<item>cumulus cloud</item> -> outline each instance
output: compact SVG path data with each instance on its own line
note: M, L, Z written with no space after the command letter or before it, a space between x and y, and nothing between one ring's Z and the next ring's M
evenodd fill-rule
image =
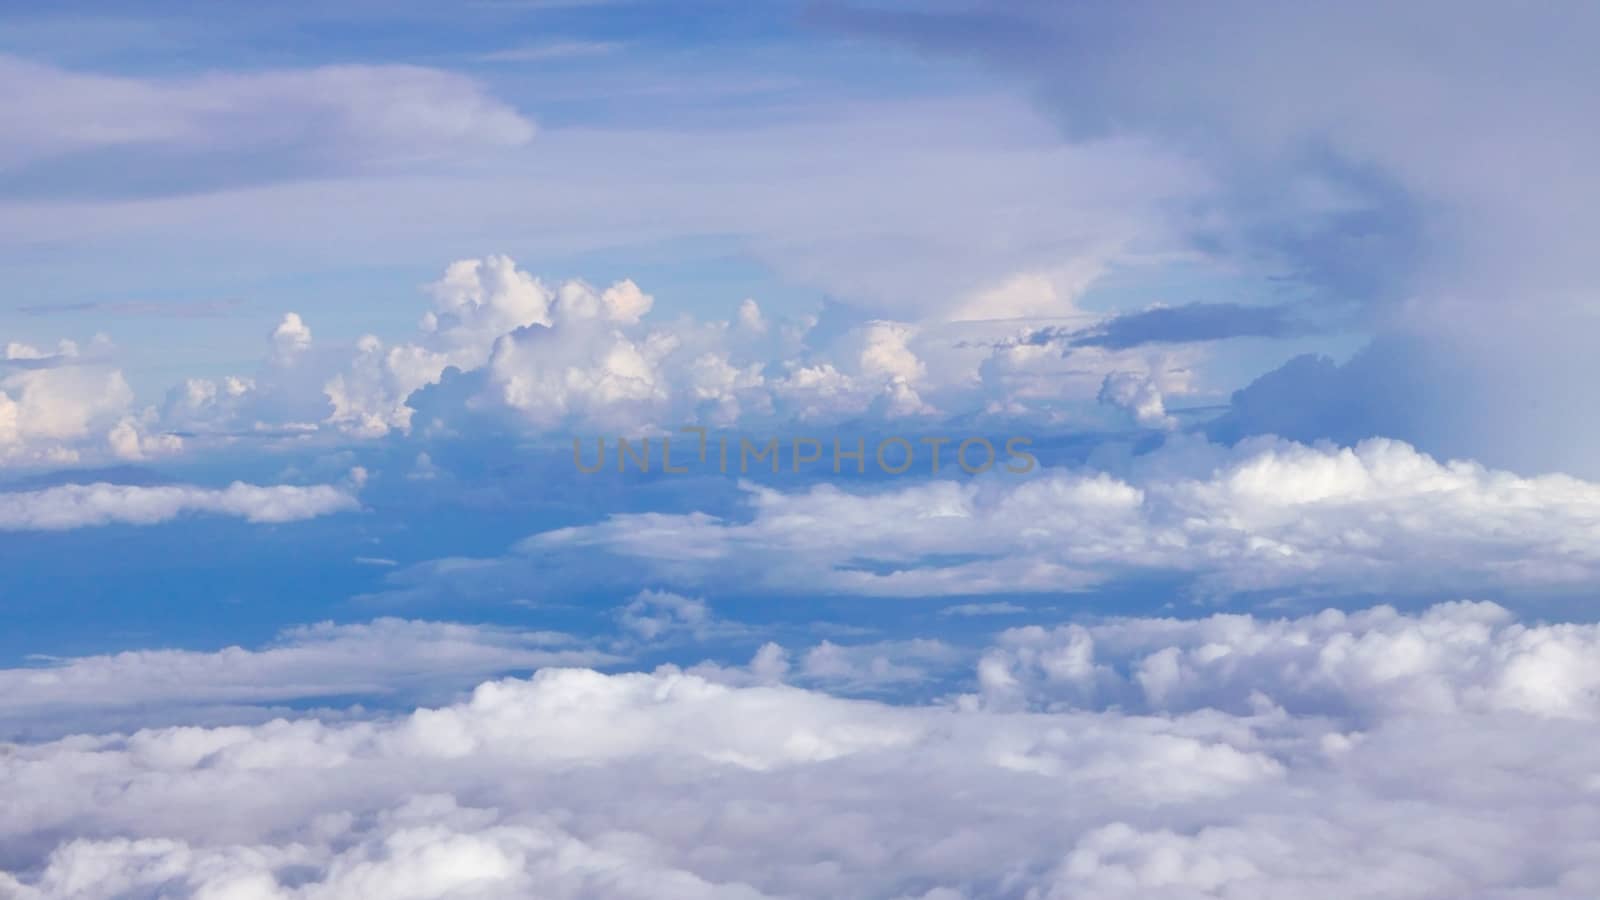
M747 485L749 517L741 521L703 514L630 513L530 537L520 547L530 561L552 551L601 548L669 584L727 583L785 593L796 590L875 595L979 594L1005 591L1058 592L1087 588L1123 574L1162 572L1190 575L1201 594L1255 591L1302 594L1530 589L1571 589L1590 583L1600 572L1596 527L1600 486L1562 475L1525 478L1466 462L1439 462L1402 443L1375 438L1351 448L1313 447L1260 438L1229 449L1175 437L1166 449L1138 459L1120 476L1092 469L1043 469L1023 476L996 473L968 480L933 480L854 493L829 484L793 491Z
M170 392L161 419L170 427L220 434L311 424L361 438L412 431L418 408L425 408L424 432L469 433L480 416L496 425L538 434L578 427L629 434L648 433L691 423L724 426L740 423L834 422L865 415L877 419L927 418L945 412L994 408L1012 412L1034 403L1093 403L1099 377L1110 371L1154 372L1170 389L1181 389L1163 359L1093 349L1070 361L1080 383L1072 387L1020 365L988 372L985 361L1014 348L994 349L981 341L960 344L951 328L875 319L851 320L840 329L821 328L816 318L771 323L752 299L742 303L729 321L649 320L655 298L626 278L602 289L577 279L549 286L502 255L454 262L428 290L433 301L413 339L391 345L371 334L358 340L351 354L311 353L311 324L290 312L272 333L269 361L254 377L191 379ZM996 330L997 322L972 325Z
M10 457L70 460L76 456L76 446L90 438L97 429L108 427L122 416L131 406L133 394L121 372L100 366L63 366L23 370L0 378L0 445Z
M1160 383L1149 376L1125 372L1116 372L1107 375L1103 381L1098 398L1101 402L1125 410L1139 425L1171 430L1177 426L1177 420L1166 412L1164 392Z
M1600 719L1600 626L1586 624L1526 625L1508 610L1490 602L1440 604L1413 616L1385 606L1349 613L1333 610L1296 618L1273 619L1235 613L1195 619L1116 618L1097 623L1013 628L1002 632L979 664L980 701L993 707L1104 708L1173 713L1212 708L1243 714L1264 708L1283 709L1294 715L1327 716L1360 726L1407 715L1444 715L1516 712L1559 718Z
M648 590L641 592L615 612L618 624L624 631L642 640L651 641L679 632L688 632L702 637L708 627L715 623L706 601L669 592Z
M547 284L502 255L456 261L426 290L431 300L412 338L395 342L365 334L348 347L313 341L313 321L288 311L265 333L264 354L255 372L188 378L168 390L160 408L136 409L126 380L106 362L100 338L87 354L68 341L55 353L14 342L6 348L9 373L0 379L0 459L25 463L144 459L251 439L294 441L384 437L394 433L457 436L504 430L542 437L578 429L628 435L659 433L690 423L716 427L835 423L854 420L930 422L954 416L985 416L1053 424L1120 423L1121 416L1097 416L1096 406L1124 407L1140 427L1172 428L1163 398L1194 393L1197 351L1074 346L1061 355L1033 329L1005 320L917 323L867 318L834 305L824 316L770 319L753 300L744 300L727 320L651 317L655 298L627 278L602 289L577 279ZM1075 313L1086 324L1098 317Z
M310 329L296 312L288 312L272 333L273 349L272 362L279 365L292 365L296 357L302 354L312 345L312 334Z
M1081 429L1095 420L1086 413L1096 404L1119 411L1105 424L1122 429L1130 424L1157 429L1169 428L1173 421L1165 413L1165 397L1198 393L1196 370L1205 361L1205 352L1195 347L1131 348L1058 344L1046 329L1024 328L997 335L978 364L986 411L1018 420ZM1093 317L1083 317L1082 322L1098 321Z
M531 678L485 682L463 701L394 718L343 720L305 716L245 726L160 728L5 746L0 763L0 890L24 900L159 893L176 896L657 897L975 897L1592 896L1600 881L1590 848L1600 833L1592 808L1596 706L1587 669L1534 663L1538 679L1514 673L1546 644L1593 655L1594 626L1518 625L1500 609L1452 603L1413 618L1387 610L1296 619L1120 620L1096 626L1094 664L1184 656L1184 696L1148 702L1107 693L1069 694L1062 686L1080 667L1042 655L1029 703L904 705L845 699L775 683L726 685L675 669L608 675L584 669L544 669ZM1350 656L1383 651L1411 630L1448 643L1433 654L1402 653L1406 673L1360 676ZM1366 713L1354 721L1294 697L1299 688L1282 674L1322 657L1320 691ZM1551 705L1548 694L1492 688L1531 682L1582 701ZM1428 679L1451 686L1447 695L1481 701L1441 704ZM1018 633L1008 633L994 654L1015 654ZM768 657L761 671L781 675L785 669ZM1424 702L1386 700L1390 689Z
M938 639L913 638L859 643L839 643L825 639L798 653L774 641L765 642L744 666L707 661L689 668L687 672L722 684L739 685L785 683L826 689L833 693L854 696L892 695L913 687L936 683L970 661L968 652Z
M108 339L98 334L85 349L72 340L62 340L52 352L19 342L8 342L0 356L0 465L42 465L74 463L87 456L133 460L175 452L183 446L180 438L160 432L155 409L135 410L134 393L122 373L110 361L111 346Z
M284 485L262 486L235 482L224 488L210 488L192 485L126 485L98 482L90 484L66 484L37 490L0 493L0 531L49 531L118 524L148 525L168 521L183 515L200 514L236 517L254 523L284 523L359 509L359 502L348 487L329 485Z

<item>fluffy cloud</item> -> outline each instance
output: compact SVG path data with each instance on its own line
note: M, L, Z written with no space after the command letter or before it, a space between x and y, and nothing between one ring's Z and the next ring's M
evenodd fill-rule
M641 592L615 612L618 624L626 632L646 641L656 640L676 632L688 632L700 636L715 622L705 601L668 592L647 590Z
M1418 615L1404 615L1387 606L1352 613L1330 610L1310 616L1272 620L1250 615L1216 615L1199 619L1118 618L1096 624L1013 628L1003 632L979 664L980 701L995 708L1107 707L1169 713L1215 708L1243 714L1268 707L1299 715L1327 716L1358 724L1411 715L1523 713L1551 717L1600 720L1600 626L1575 624L1529 626L1518 622L1509 610L1489 602L1439 604Z
M0 493L0 531L59 530L114 524L155 524L193 513L238 517L254 523L278 523L296 521L360 508L350 488L331 485L296 486L292 485L260 486L236 482L223 489L187 485L140 486L99 482L90 484L67 484L37 490Z
M297 313L288 312L272 333L273 351L272 362L278 365L292 365L295 359L309 349L312 343L312 332Z
M109 363L110 341L98 335L86 349L69 340L62 340L53 353L20 342L9 342L0 356L0 464L33 465L72 463L85 456L134 460L177 451L182 445L181 439L155 429L156 411L133 409L134 395L122 372Z
M1097 400L1130 408L1141 426L1171 427L1160 397L1191 392L1197 352L1060 346L1031 339L1032 331L1014 322L913 323L863 318L835 309L840 321L823 326L816 317L770 323L754 300L745 300L729 321L650 320L654 298L628 279L602 289L577 279L549 286L502 255L454 262L428 290L433 300L414 339L391 345L370 334L357 341L352 354L311 353L311 326L290 312L272 333L269 359L257 376L190 380L169 393L162 420L167 426L215 434L319 426L362 438L412 431L420 408L424 433L469 433L486 424L540 434L576 428L630 434L658 432L693 423L715 426L837 422L865 416L877 420L928 420L941 415L984 413L1044 420L1093 412ZM1109 379L1131 387L1108 392Z
M1165 405L1165 395L1172 389L1150 376L1124 372L1116 372L1107 375L1103 382L1098 398L1101 402L1120 408L1128 412L1139 425L1172 430L1178 424L1175 418L1167 413ZM1176 385L1181 392L1183 386L1180 380Z
M436 382L447 367L471 371L486 365L497 340L523 327L551 324L551 310L557 303L557 292L527 273L516 269L509 257L495 256L479 260L461 260L449 266L441 279L428 287L435 304L421 319L419 341L386 348L375 336L362 337L348 371L334 375L323 388L334 408L329 421L355 434L381 435L392 429L409 429L413 410L405 403L414 390ZM562 289L568 298L587 288L574 282Z
M289 313L273 333L270 362L256 378L194 379L169 395L165 415L172 426L259 429L311 418L352 436L375 437L412 428L414 394L423 387L438 386L448 368L463 374L438 392L429 426L448 429L458 417L480 413L534 432L574 425L632 433L693 421L729 423L746 414L772 414L779 395L833 417L862 410L880 394L900 388L898 409L921 409L908 383L921 375L921 364L906 345L907 327L873 322L843 350L842 373L829 361L790 365L790 376L770 384L762 373L766 352L783 338L769 336L759 307L749 300L739 308L738 323L683 320L658 326L643 322L654 298L626 279L601 290L577 279L549 287L502 256L453 263L429 290L434 300L414 340L389 346L373 335L360 338L348 360L307 359L311 329L297 314Z
M626 279L602 290L577 280L549 287L502 255L453 263L439 281L427 286L433 300L413 340L391 345L370 334L357 340L352 354L342 359L325 353L309 360L310 328L296 313L287 314L274 333L270 365L255 379L192 380L168 396L167 420L223 430L243 426L259 429L304 423L329 426L348 436L373 437L410 430L415 410L408 402L419 389L438 383L449 368L469 375L471 385L442 416L455 417L481 408L536 429L579 420L636 431L663 407L668 395L662 357L677 351L683 342L668 330L651 330L640 324L654 300ZM709 354L677 373L683 393L721 375L714 366L727 360Z
M970 653L937 639L914 638L863 643L841 644L825 639L796 655L774 640L764 643L744 666L732 666L707 660L686 670L690 673L718 683L736 685L786 683L811 687L820 687L836 694L856 696L893 695L909 688L934 684L970 660Z
M987 411L1026 421L1083 427L1094 422L1083 407L1097 403L1122 411L1105 424L1122 429L1134 425L1164 430L1175 425L1165 408L1165 397L1194 394L1199 391L1195 369L1205 361L1205 352L1193 346L1150 349L1076 345L1059 341L1047 329L1013 329L994 340L991 351L978 362ZM1092 317L1083 317L1082 322L1098 321Z
M1187 696L1148 713L1125 711L1107 694L1005 709L983 704L904 706L844 699L779 684L723 685L674 669L612 675L570 668L480 685L468 700L391 719L338 721L307 716L248 726L163 728L6 746L0 756L0 890L24 900L71 896L434 897L839 897L969 898L1371 896L1592 896L1600 881L1591 848L1600 831L1592 806L1597 710L1585 669L1541 666L1539 684L1585 701L1560 705L1515 689L1475 703L1390 702L1384 692L1411 693L1429 678L1455 686L1459 697L1508 677L1540 645L1593 653L1594 626L1518 626L1499 610L1457 603L1411 618L1386 610L1298 619L1118 620L1093 636L1125 659L1194 656ZM1381 634L1397 640L1410 629L1449 644L1432 655L1405 654L1407 683L1355 674L1325 679L1319 689L1366 714L1356 722L1285 701L1283 668L1322 654L1327 672ZM1238 698L1265 691L1242 708L1210 709L1199 697ZM994 653L1016 652L1015 632Z
M702 514L631 513L531 537L520 548L534 558L554 550L600 548L674 584L735 583L769 590L901 595L1072 591L1136 572L1177 572L1192 576L1200 593L1254 591L1294 593L1425 592L1520 588L1574 588L1600 577L1600 486L1564 476L1520 477L1465 462L1441 463L1402 443L1375 439L1350 448L1312 447L1271 440L1254 440L1229 449L1175 437L1165 450L1136 459L1121 476L1092 470L1047 469L1021 476L995 473L966 481L934 480L853 493L828 484L792 492L750 485L748 521L734 521Z

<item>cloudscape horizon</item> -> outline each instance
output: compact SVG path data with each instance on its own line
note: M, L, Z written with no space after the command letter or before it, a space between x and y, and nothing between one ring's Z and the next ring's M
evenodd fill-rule
M0 10L0 560L0 900L75 898L877 898L907 900L1118 898L1592 898L1600 895L1600 611L1600 419L1591 414L1600 320L1593 251L1600 200L1600 6L1437 2L1320 5L852 0L513 0L188 5L132 0Z

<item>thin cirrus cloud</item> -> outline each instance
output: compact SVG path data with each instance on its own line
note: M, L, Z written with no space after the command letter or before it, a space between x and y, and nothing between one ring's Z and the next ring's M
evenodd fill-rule
M16 312L32 317L86 314L116 316L169 318L217 318L235 315L243 303L239 299L226 300L166 301L126 300L120 301L95 301L61 304L28 304L15 307Z
M236 482L222 489L187 485L123 485L100 482L91 484L65 484L37 490L0 492L0 531L57 531L116 524L149 525L169 521L185 515L212 515L239 518L252 523L286 523L360 509L359 501L348 487L324 484L307 486L289 485L261 486Z
M599 621L600 629L583 634L483 624L386 618L358 623L323 622L287 627L261 647L230 646L213 652L160 647L81 657L32 656L24 667L0 669L0 739L42 740L85 730L264 721L311 702L358 706L340 716L361 716L363 707L449 700L486 677L559 666L612 666L663 653L701 653L717 645L722 662L707 660L693 668L697 674L729 684L789 683L824 687L836 693L883 694L970 667L974 651L931 639L860 641L813 639L811 628L763 629L721 617L702 599L647 589L621 602ZM759 638L767 638L749 665L728 663Z
M404 65L352 65L247 73L218 72L161 79L79 72L9 56L0 56L0 77L11 87L0 107L7 124L5 148L0 149L0 191L37 197L130 193L152 196L330 175L446 159L525 144L535 134L532 122L463 75ZM114 158L116 178L104 178L103 166Z
M34 739L89 728L149 727L156 719L185 724L265 720L281 713L283 703L358 697L363 699L444 695L492 675L547 666L600 665L619 659L558 632L385 618L358 624L321 623L284 629L269 645L252 650L236 646L213 652L172 649L148 649L96 656L43 660L26 668L0 669L0 729L9 737L24 734Z
M1595 893L1592 745L1600 715L1594 701L1594 626L1526 626L1496 607L1448 603L1411 617L1385 609L1280 620L1235 615L1198 621L1126 618L1080 633L1008 631L978 673L981 691L940 704L895 706L788 686L770 663L764 684L722 680L716 670L610 674L568 668L482 684L467 699L393 718L306 715L243 726L155 728L9 746L0 773L0 890L24 900L145 894L288 896L679 897L967 897L1464 896L1495 892L1583 898Z
M594 41L569 40L519 45L477 54L471 58L477 61L492 63L535 63L582 59L613 54L625 48L626 43L614 41Z
M221 261L272 246L285 266L323 265L331 255L363 264L439 259L508 246L555 258L633 247L711 243L720 259L731 249L771 269L784 281L819 288L874 315L923 318L951 315L1019 274L1090 273L1179 248L1172 209L1205 195L1209 181L1188 159L1147 142L1112 139L1074 144L1043 136L1040 116L1014 100L986 95L933 100L912 104L852 103L709 131L624 124L612 127L553 126L539 134L536 152L493 155L497 142L464 143L475 131L463 130L458 156L487 152L480 165L405 169L368 165L335 178L250 184L202 195L67 203L39 195L0 213L0 240L21 245L47 238L106 248L137 246L165 261L184 236L203 233ZM1031 313L1063 311L1086 274L1074 274L1060 295L1029 303ZM829 162L804 148L819 146L850 147L849 160ZM984 119L985 130L951 130L950 120ZM333 141L329 153L336 161L357 158ZM539 197L541 216L528 216L528 197ZM393 142L399 154L409 139L403 134ZM427 217L394 214L425 208Z

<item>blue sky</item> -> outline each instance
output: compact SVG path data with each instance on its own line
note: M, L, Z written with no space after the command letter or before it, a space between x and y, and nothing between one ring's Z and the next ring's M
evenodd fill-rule
M447 4L333 1L310 4L72 4L0 9L0 798L0 897L954 897L1595 896L1592 745L1600 715L1600 628L1590 598L1600 573L1600 470L1592 404L1597 170L1595 11L1578 3L1527 10L1473 2L1282 7L1267 3L485 1ZM1033 458L1024 471L958 465L955 448L1019 440ZM734 447L735 467L663 471L660 453L691 457L699 434ZM771 440L779 465L737 468L739 443ZM651 470L613 464L622 439L650 442ZM833 444L864 448L863 472L829 465ZM913 449L906 472L886 472L878 448ZM600 440L609 464L591 474L573 463Z

